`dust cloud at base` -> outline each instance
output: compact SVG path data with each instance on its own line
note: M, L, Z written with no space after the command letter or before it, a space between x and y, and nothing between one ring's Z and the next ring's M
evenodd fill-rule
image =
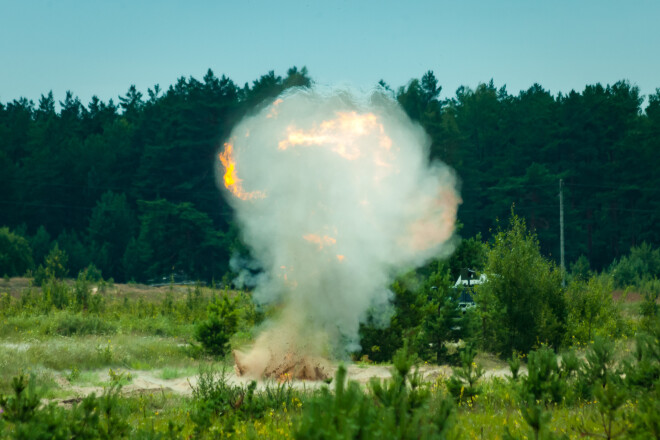
M256 303L273 306L274 314L262 327L253 346L234 353L238 373L253 377L321 379L325 377L329 360L341 358L359 349L359 326L369 313L384 325L388 324L391 313L389 284L399 271L416 267L435 257L447 256L452 250L457 207L460 202L454 172L442 162L428 162L429 138L420 126L410 120L395 100L378 90L366 94L333 88L290 89L256 113L243 119L234 129L219 155L218 179L232 206L244 241L263 270L253 291Z

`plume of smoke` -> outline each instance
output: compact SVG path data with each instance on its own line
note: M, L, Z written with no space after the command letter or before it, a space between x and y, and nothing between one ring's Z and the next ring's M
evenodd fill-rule
M239 289L250 288L266 283L267 274L263 272L261 266L257 261L243 257L239 254L235 252L230 259L229 264L229 268L237 275L233 280L234 286Z
M265 272L258 280L253 297L260 303L278 303L279 314L256 342L255 354L265 344L268 355L262 350L250 360L255 364L266 365L271 358L291 352L322 356L359 348L359 325L371 308L386 309L391 296L388 287L397 271L421 265L430 258L450 254L458 202L454 172L443 163L428 163L429 138L420 126L412 122L393 99L378 91L364 95L349 90L291 89L257 113L242 120L235 128L220 157L219 179L224 185L242 231L242 237ZM263 374L265 367L258 366L253 374Z

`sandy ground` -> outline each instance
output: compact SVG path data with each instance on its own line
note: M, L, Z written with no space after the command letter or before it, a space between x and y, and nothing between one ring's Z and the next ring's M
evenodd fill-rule
M136 370L119 368L114 370L115 374L121 374L125 377L131 376L130 382L122 387L122 394L126 395L145 394L168 392L184 395L190 395L197 382L197 374L170 379L162 379L162 370ZM110 384L109 368L93 371L95 385L83 385L70 382L67 378L67 372L54 373L54 379L60 389L59 395L67 396L52 401L67 403L78 401L83 397L92 393L101 394L104 390L103 384ZM347 379L365 385L373 378L382 379L391 378L392 365L356 364L347 364ZM484 379L509 376L510 372L506 363L492 355L480 354L475 361L485 368ZM452 370L450 366L423 364L418 367L424 380L430 382L451 376ZM290 380L290 385L296 389L305 390L311 390L318 389L326 384L322 381L312 381ZM245 386L251 382L251 378L237 375L233 367L228 367L225 373L228 383ZM16 343L2 342L0 348L20 352L29 349L30 343ZM257 380L257 389L262 390L269 386L278 385L274 379ZM326 369L329 377L335 376L339 364L334 364ZM525 374L526 370L523 365L520 373Z
M190 395L197 382L197 375L168 379L161 379L159 370L148 371L119 369L115 372L133 377L130 383L122 387L122 394L126 396L167 392L171 392L183 395ZM348 364L347 369L348 379L366 385L372 378L385 379L391 377L392 366ZM72 385L64 376L56 376L56 381L67 397L51 400L63 404L68 404L78 401L83 397L92 393L101 394L105 389L101 386L88 386ZM418 368L425 380L432 382L441 377L445 378L451 376L451 368L447 366L422 365ZM326 385L323 381L303 381L293 380L289 382L292 387L301 390L314 390ZM230 384L241 385L247 385L252 379L239 376L233 370L227 370L227 380ZM486 370L484 378L498 377L505 377L510 374L508 368L495 368ZM269 386L278 385L274 380L259 380L257 384L257 389L262 390ZM107 370L98 371L98 383L111 383ZM333 378L337 368L336 364L330 373Z

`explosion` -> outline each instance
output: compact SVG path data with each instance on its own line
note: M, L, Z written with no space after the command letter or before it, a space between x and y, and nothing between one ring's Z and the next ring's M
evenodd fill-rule
M450 253L459 196L456 192L454 172L441 162L428 163L429 139L421 127L410 120L395 101L378 91L366 96L343 91L321 91L317 89L291 89L256 114L240 121L220 155L219 179L227 190L246 244L262 265L264 273L254 291L254 299L261 304L276 304L277 315L267 323L249 353L234 353L238 372L255 377L290 377L317 379L325 376L325 359L342 356L359 348L359 325L370 313L388 321L390 293L388 287L397 271L418 266L431 258Z

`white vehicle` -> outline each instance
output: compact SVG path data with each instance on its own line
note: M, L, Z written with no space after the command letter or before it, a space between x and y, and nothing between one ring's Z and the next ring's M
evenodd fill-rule
M474 307L475 303L473 297L473 286L485 283L487 280L486 274L481 274L478 278L476 275L476 271L468 269L464 269L453 287L457 291L459 307L464 314L467 309Z

